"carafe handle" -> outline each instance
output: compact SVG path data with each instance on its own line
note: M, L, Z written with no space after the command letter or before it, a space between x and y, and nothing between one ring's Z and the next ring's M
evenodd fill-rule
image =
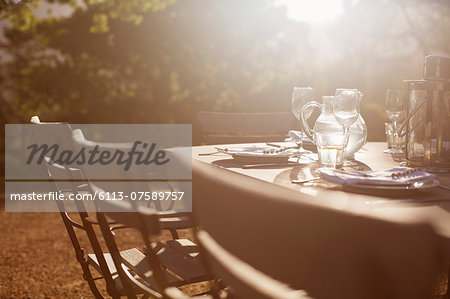
M306 120L312 112L308 111L311 107L316 107L322 109L322 104L319 104L321 103L315 101L311 101L303 105L301 112L301 118L302 124L304 131L309 138L314 142L314 136L313 138L314 130L310 128ZM309 112L309 115L306 116L306 113Z

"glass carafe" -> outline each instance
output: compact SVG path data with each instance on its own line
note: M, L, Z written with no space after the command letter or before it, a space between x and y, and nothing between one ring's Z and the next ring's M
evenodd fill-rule
M423 168L429 171L450 171L450 81L424 80L412 80L407 82L409 83L409 101L408 110L409 116L406 125L406 158L408 166Z
M314 101L309 102L303 106L302 115L314 107L320 108L321 112L314 125L314 129L311 129L305 119L302 118L303 127L305 128L305 132L311 140L314 140L314 132L325 134L330 134L342 132L342 127L336 120L333 113L333 106L334 96L324 96L322 99L323 103L321 103ZM354 158L354 153L361 149L367 140L367 128L364 120L360 114L357 120L349 129L349 137L348 144L345 151L345 158L350 159Z
M401 127L401 135L406 135L406 161L408 166L417 167L434 172L450 172L450 57L443 56L429 55L424 58L423 80L407 80L409 97L408 106L408 115Z

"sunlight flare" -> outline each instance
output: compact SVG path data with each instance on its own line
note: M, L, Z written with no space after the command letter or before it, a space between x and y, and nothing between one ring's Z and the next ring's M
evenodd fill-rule
M275 0L274 4L277 6L285 6L287 10L287 15L289 18L299 22L305 22L310 24L317 23L322 23L330 21L336 18L344 12L342 0L318 0L314 1L306 0Z

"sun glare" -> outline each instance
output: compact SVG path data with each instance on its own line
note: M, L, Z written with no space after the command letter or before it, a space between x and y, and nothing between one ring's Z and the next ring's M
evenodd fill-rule
M274 3L277 6L285 6L287 10L287 16L295 21L304 22L311 24L316 23L322 23L326 22L331 21L336 18L343 13L343 9L342 0L275 0Z

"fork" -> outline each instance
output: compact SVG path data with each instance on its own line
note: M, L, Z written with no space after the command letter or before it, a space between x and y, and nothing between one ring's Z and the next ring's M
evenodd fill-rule
M447 186L442 184L441 182L439 186L440 187L446 190L450 190L450 187Z
M199 153L198 156L204 156L213 155L221 153L224 153L222 152L217 151L215 152L203 153Z
M392 199L368 201L365 202L365 204L370 205L387 204L392 203L390 204L406 202L423 203L443 202L450 201L450 199L445 198L431 199L419 199L408 198L404 199Z
M297 184L301 184L321 179L320 177L312 177L312 178L297 180L299 179L295 179L291 180L291 183Z
M418 170L414 168L413 168L398 172L394 172L390 175L393 179L397 179L401 177L407 176L410 174L411 174ZM362 177L377 177L377 175L370 174L366 173L357 173L345 171L343 170L335 169L334 172L336 172L347 175Z

